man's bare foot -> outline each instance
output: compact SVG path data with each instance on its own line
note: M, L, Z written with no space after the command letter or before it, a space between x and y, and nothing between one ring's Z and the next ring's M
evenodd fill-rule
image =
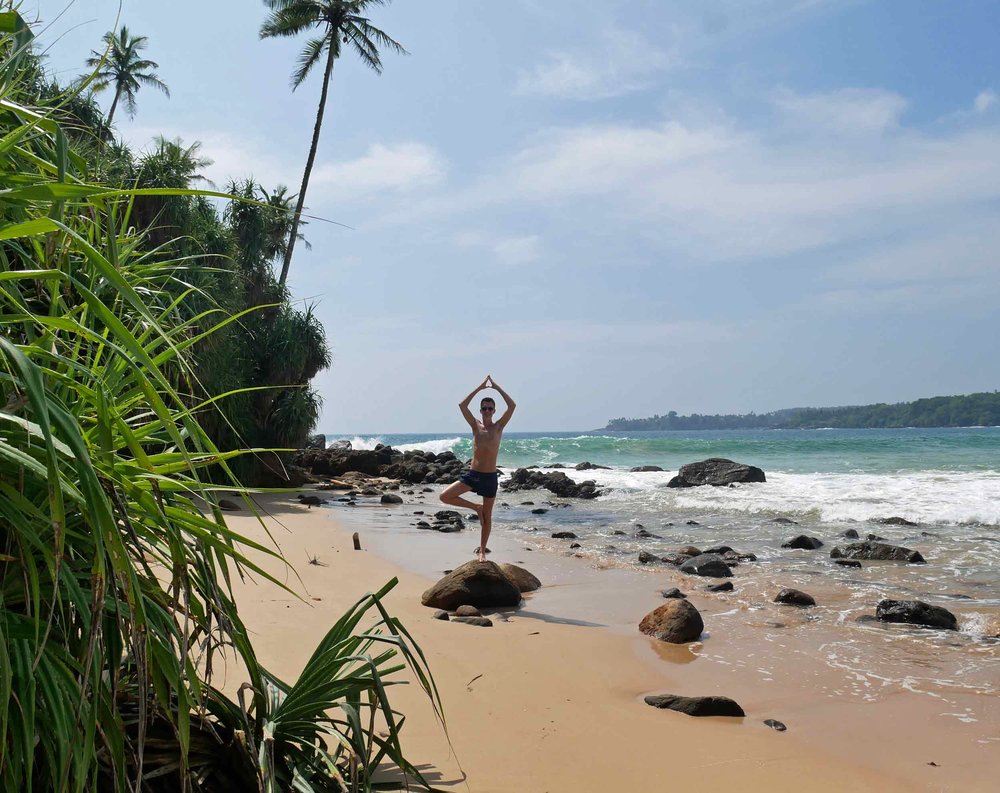
M483 562L487 561L486 551L484 549L480 548L479 554L478 561Z

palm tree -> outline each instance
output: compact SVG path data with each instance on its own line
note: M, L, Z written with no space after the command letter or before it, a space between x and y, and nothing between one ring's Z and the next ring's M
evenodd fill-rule
M144 85L155 88L170 97L169 88L153 70L159 68L157 63L139 56L148 43L148 37L131 35L123 25L117 35L111 30L103 36L106 47L104 52L92 51L92 56L86 60L86 66L98 69L94 82L95 93L114 86L115 96L108 114L107 124L110 128L119 100L124 97L129 119L134 118L136 111L136 92Z
M297 89L304 81L314 66L325 58L324 76L312 140L292 221L279 280L280 285L285 285L293 252L312 168L314 164L334 62L342 54L341 44L350 44L361 60L380 75L382 71L379 47L388 48L399 54L407 54L405 49L382 30L372 25L364 14L369 6L386 6L391 0L263 0L271 12L259 31L261 38L296 36L306 31L315 30L320 34L307 41L299 57L299 65L291 76L292 90Z

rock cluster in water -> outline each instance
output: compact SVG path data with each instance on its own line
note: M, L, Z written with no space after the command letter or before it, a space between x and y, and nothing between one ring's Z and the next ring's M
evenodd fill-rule
M669 481L667 486L673 488L683 488L707 485L718 486L740 483L762 483L767 480L762 469L723 458L711 458L703 461L686 464L680 468L678 474Z
M439 454L420 450L398 451L389 446L379 444L372 450L353 450L348 441L339 441L327 448L307 448L300 450L292 463L316 476L341 476L353 470L372 477L381 476L414 484L423 483L449 484L457 480L468 465L448 451Z
M578 483L571 479L564 473L556 471L546 473L528 468L518 468L501 485L504 491L512 492L542 488L546 489L558 496L588 499L592 499L602 494L593 480L588 480Z

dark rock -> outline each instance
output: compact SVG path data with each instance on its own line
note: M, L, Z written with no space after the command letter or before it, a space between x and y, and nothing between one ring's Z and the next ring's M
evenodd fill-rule
M813 550L822 547L824 543L817 538L804 535L799 535L781 545L782 548Z
M506 563L501 563L499 566L503 574L511 580L521 593L534 591L540 588L542 585L539 579L527 570L514 564ZM534 550L529 547L525 550Z
M659 640L672 643L686 643L698 640L704 629L704 623L698 610L687 599L669 599L668 602L658 607L644 617L638 626L640 631Z
M470 561L458 567L423 593L422 605L451 610L461 605L474 605L480 607L506 607L517 606L521 601L520 591L495 563L489 562Z
M582 547L580 543L575 542L570 545L570 549L575 549L580 548Z
M531 510L531 514L538 514L536 515L545 514L548 510L545 508L536 508Z
M677 588L670 588L672 589L665 590L661 592L662 597L668 599L686 599L687 596Z
M682 553L671 552L662 557L661 561L677 566L679 566L683 564L693 557Z
M750 552L744 552L740 553L737 553L737 557L738 561L757 561L758 559L756 555Z
M902 561L917 564L924 564L925 560L919 552L899 546L869 541L849 544L844 548L836 547L831 550L830 556L835 559L842 558L871 560Z
M905 623L948 630L957 630L957 620L954 614L942 607L930 605L921 601L900 601L885 599L878 603L876 610L876 618L882 622Z
M655 465L647 465L643 466L639 466L631 468L629 472L662 472L665 470L663 468Z
M638 559L639 564L646 564L660 561L660 558L649 552L644 550L639 552Z
M722 486L734 483L749 482L766 482L765 473L759 468L722 458L711 458L700 462L692 463L682 466L676 476L668 482L668 487L689 487L707 485Z
M435 612L433 616L434 619L442 620L447 621L449 620L449 615L447 611L440 609Z
M684 561L680 566L681 572L702 576L719 578L732 576L731 570L722 557L716 554L702 554Z
M693 520L688 520L685 525L692 526L697 526L702 525L698 522Z
M637 538L644 539L660 539L660 537L650 532L643 527L639 526L636 532L635 530L633 537Z
M432 528L431 524L424 520L420 520L415 523L417 528L424 529L430 529Z
M326 449L327 443L325 434L317 434L309 437L303 448L306 449L322 450ZM349 449L350 441L347 441Z
M434 514L435 519L446 521L453 521L460 520L460 513L454 510L440 510Z
M298 497L299 503L310 508L313 506L319 506L328 502L316 496L310 495L309 496L299 495Z
M544 488L558 496L591 499L601 494L593 479L578 483L571 479L564 473L560 471L544 473L523 468L518 468L502 484L503 489L507 491L514 491Z
M856 617L855 620L856 623L870 623L878 621L875 615L867 614L863 614Z
M559 531L551 534L551 538L562 539L577 539L577 535L572 532L568 531Z
M781 732L786 731L787 728L785 724L780 721L773 719L767 719L762 722L766 725L777 731Z
M718 546L705 549L702 553L705 554L714 554L721 555L734 551L731 547L727 545L722 545Z
M704 552L700 550L697 547L688 545L690 546L683 546L675 550L677 553L682 554L689 556L699 556Z
M777 517L770 522L774 523L790 525L797 525L797 522L788 518L784 517Z
M219 508L225 511L240 511L241 507L237 504L231 500L223 498L218 501Z
M626 533L625 531L619 530L615 530L611 533L614 535L625 535Z
M588 461L584 461L574 466L575 470L610 470L609 466L605 466L592 463Z
M840 566L848 568L862 568L861 562L851 559L835 559L834 563Z
M380 499L380 503L385 504L399 504L403 503L403 499L399 496L394 494L383 494Z
M710 585L705 588L705 591L712 592L725 592L734 590L734 586L731 581L727 581L718 584Z
M841 536L845 538L852 539L859 539L859 533L854 529L849 529L844 531Z
M866 539L871 542L880 542L885 541L885 538L878 535L869 533Z
M692 716L719 716L742 717L746 715L742 708L732 699L720 696L694 697L686 697L669 695L651 695L644 698L646 704L659 708L672 710Z
M920 524L908 520L902 517L894 516L893 517L874 519L872 522L884 525L892 525L914 527Z
M474 606L468 605L460 605L455 611L455 616L462 617L480 617L482 614L479 609Z
M520 504L523 505L534 506L534 502L532 501L524 501Z
M352 450L352 444L350 440L344 439L331 442L327 448L341 450ZM306 448L311 448L307 446Z
M478 554L479 552L479 547L477 546L473 549L472 553L474 554ZM487 547L484 551L488 554L490 554L492 550Z
M450 621L457 623L466 624L483 627L493 627L493 622L488 618L480 616L454 616Z
M803 607L810 607L816 605L815 599L810 595L797 589L789 588L785 588L780 591L775 598L773 602Z

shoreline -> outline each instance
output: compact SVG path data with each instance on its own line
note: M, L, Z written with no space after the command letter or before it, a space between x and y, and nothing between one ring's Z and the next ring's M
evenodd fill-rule
M417 509L438 510L435 492L396 506L306 510L282 494L258 498L272 534L301 577L301 586L287 570L280 577L307 594L303 603L267 584L237 583L237 597L263 662L281 677L294 678L322 634L351 602L395 576L401 581L386 602L424 649L439 685L455 751L454 757L422 694L412 686L393 689L393 704L408 715L402 743L412 762L434 772L433 786L449 790L653 790L667 781L700 789L710 784L737 784L744 790L801 790L805 779L809 790L985 790L1000 768L995 744L970 753L950 736L923 727L924 703L916 695L889 703L859 704L811 695L800 686L749 686L744 670L710 661L708 656L741 651L749 658L761 650L752 624L744 635L714 636L712 625L726 604L690 593L707 621L704 642L691 646L662 645L637 633L638 617L663 602L653 578L631 570L595 569L585 561L544 550L527 551L521 537L491 536L492 559L522 563L543 580L543 589L526 596L521 608L497 616L491 629L435 621L419 599L438 563L441 571L469 559L478 536L474 528L455 534L401 530L399 523ZM650 708L641 701L644 694L667 692L688 695L719 694L734 697L749 714L743 719L698 719ZM227 522L254 539L267 539L254 517L229 513ZM893 732L906 748L904 757L871 752L873 738L881 743ZM760 722L775 717L789 725L788 733L776 733ZM364 552L351 551L351 533L360 532ZM330 567L307 564L312 556Z

